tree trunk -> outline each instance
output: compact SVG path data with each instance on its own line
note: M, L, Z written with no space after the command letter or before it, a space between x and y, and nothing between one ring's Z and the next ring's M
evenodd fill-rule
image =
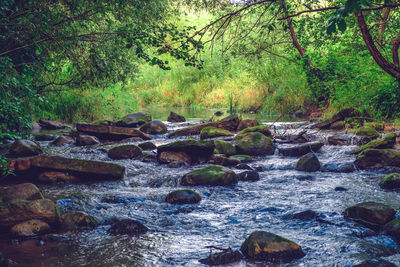
M400 33L399 36L395 39L393 40L392 51L393 64L399 68L399 55L400 39Z
M383 45L383 35L387 25L388 21L389 13L390 13L390 9L391 8L387 7L382 10L382 14L380 19L378 31L378 37L377 41L378 45L382 47Z

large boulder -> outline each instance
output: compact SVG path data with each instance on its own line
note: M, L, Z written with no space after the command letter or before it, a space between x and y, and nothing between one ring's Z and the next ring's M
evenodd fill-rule
M294 242L275 234L263 231L255 231L245 240L241 247L241 250L245 257L254 260L263 260L267 261L278 262L282 261L287 262L297 258L301 258L305 255L302 250L301 246L300 246Z
M11 232L14 236L19 237L30 237L38 235L43 234L50 231L50 225L45 222L40 220L34 219L33 219L15 225L11 228Z
M396 218L391 221L384 226L384 231L388 234L394 237L398 240L400 241L400 218Z
M0 227L10 227L28 220L32 219L36 219L44 221L48 223L55 223L58 217L56 205L50 200L46 199L39 199L30 201L22 200L5 203L0 203Z
M380 203L372 202L363 202L347 208L344 213L345 218L352 220L359 223L364 226L374 229L380 229L384 225L395 218L395 210L389 206Z
M219 137L226 136L232 136L234 135L230 132L226 130L214 127L209 126L204 128L200 131L200 138L203 139Z
M57 138L52 142L51 141L51 145L58 146L69 145L75 143L75 141L73 137L69 136L60 136Z
M151 116L148 114L140 112L136 113L135 113L127 115L117 122L116 125L120 127L137 127L151 121Z
M218 165L227 166L234 166L241 163L240 162L240 161L236 159L226 157L225 155L221 154L215 154L211 156L208 161L209 163Z
M8 153L8 156L13 157L24 157L37 155L42 153L42 150L39 144L34 142L30 140L20 139L21 140L16 140L11 146Z
M215 150L216 148L216 154L223 154L227 156L235 155L236 154L236 150L235 146L230 143L227 142L222 140L214 140Z
M152 139L151 136L139 130L131 128L100 125L93 125L82 123L76 123L76 127L79 132L95 136L101 139L110 140L120 140L133 137L138 137L144 140L148 140Z
M237 133L235 139L241 138L243 136L248 133L254 132L258 132L263 134L264 135L268 137L272 137L272 134L270 130L267 126L261 125L258 126L250 127L244 129Z
M213 141L197 141L193 139L185 139L187 140L177 141L163 145L157 147L158 153L161 153L165 151L181 152L185 152L186 153L192 157L192 159L196 159L198 157L208 157L213 154L215 146Z
M153 120L141 126L140 131L150 134L165 134L167 131L167 126L162 122L158 120Z
M130 159L135 158L141 155L142 155L142 150L140 147L130 144L132 145L124 145L118 146L113 148L108 151L108 157L112 158L113 159Z
M100 225L100 223L98 219L84 212L68 212L66 213L61 215L59 220L60 228L64 230L68 230L87 229L91 229Z
M186 121L185 117L176 113L171 111L170 114L167 119L168 122L184 122Z
M298 161L295 168L296 170L308 172L314 172L320 170L321 166L321 165L318 159L314 153L312 152L311 152L302 156Z
M301 156L311 152L318 152L320 148L324 145L324 143L320 141L313 141L315 142L310 142L299 145L284 147L280 147L278 151L280 155L286 156L295 157Z
M240 120L237 114L233 114L224 118L218 122L218 128L221 128L230 131L236 131L238 126L240 122Z
M241 120L237 128L238 131L240 131L246 128L257 126L259 125L259 122L255 120L245 119L247 120Z
M366 144L372 140L378 138L380 133L373 128L369 126L363 126L355 130L355 133L356 135L361 137L360 143L361 142L362 144Z
M172 204L192 204L197 203L201 201L201 196L196 192L192 190L188 189L184 189L182 190L178 190L171 192L165 197L165 201Z
M60 122L59 122L52 120L41 119L40 121L39 119L39 124L41 128L49 130L63 129L67 127Z
M366 149L357 155L356 159L355 164L359 169L374 169L381 168L387 166L400 167L400 151L395 150L391 149Z
M374 140L371 141L366 144L359 147L351 152L353 154L357 154L367 149L382 149L393 148L396 142L396 135L395 133L391 133L389 134L383 138L378 139Z
M388 189L396 189L400 188L400 173L391 173L381 180L379 184L381 188Z
M97 137L88 135L81 134L77 136L76 141L76 145L79 146L85 146L99 144L100 142L98 138Z
M185 152L165 151L163 152L162 152L158 155L158 159L160 163L168 164L173 162L177 162L185 164L191 164L192 162L192 158Z
M186 186L193 186L202 185L215 186L219 185L224 186L237 184L238 180L238 176L232 171L222 166L216 165L211 165L209 166L203 167L192 171L188 173L183 176L181 181L181 185Z
M239 138L235 138L236 144L236 149L238 153L249 155L272 155L274 152L274 145L271 139L263 134L259 132L250 132L240 136Z
M137 235L146 233L149 229L145 226L139 222L131 219L125 219L114 223L108 231L110 234L115 235Z
M34 184L30 183L22 183L24 184L20 184L12 186L0 191L0 198L1 198L3 202L9 202L19 200L34 200L43 199L43 196L40 191Z

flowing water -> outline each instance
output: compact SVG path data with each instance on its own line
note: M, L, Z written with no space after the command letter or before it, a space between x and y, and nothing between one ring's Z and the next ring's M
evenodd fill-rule
M383 202L398 210L400 206L400 194L381 190L378 183L383 174L358 171L350 173L324 172L306 173L293 170L297 159L274 155L258 158L248 165L265 167L266 171L260 172L260 180L255 182L239 182L235 187L193 187L202 197L201 203L188 205L173 205L163 202L163 198L171 191L182 188L179 184L180 178L190 170L198 167L171 168L157 163L146 163L136 160L120 160L112 161L126 165L127 171L124 180L98 183L40 186L45 196L57 202L63 211L84 211L99 218L103 225L94 229L72 234L69 242L61 243L57 246L44 245L33 249L35 254L18 261L23 266L201 266L198 260L208 256L210 245L227 248L239 249L244 240L254 230L264 230L283 236L301 245L307 256L281 266L350 266L368 258L381 257L400 265L400 250L392 238L384 235L368 235L369 230L343 218L344 209L353 204L364 201ZM137 237L108 235L107 231L114 219L130 218L140 221L151 230L145 234ZM73 147L49 148L49 153L78 158L111 161L102 148L108 148L104 145L90 148ZM324 146L317 155L322 164L354 163L355 157L349 153L356 146ZM309 220L288 219L287 215L310 209L317 212L322 220ZM277 266L272 264L243 261L228 266ZM163 136L156 136L152 141L157 145L173 141ZM280 129L302 127L302 123L279 124ZM187 124L168 124L169 131ZM338 186L343 187L348 191L334 191ZM319 133L319 138L326 138L326 134ZM17 247L23 244L9 245Z

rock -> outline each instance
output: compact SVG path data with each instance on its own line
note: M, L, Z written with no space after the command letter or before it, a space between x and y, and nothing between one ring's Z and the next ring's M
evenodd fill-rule
M322 166L321 171L326 172L331 172L344 173L348 173L356 171L353 163L327 163Z
M384 129L384 123L378 122L368 122L364 123L364 126L371 127L375 129L377 131L383 131Z
M248 165L244 163L241 163L235 166L236 169L249 170L254 170L253 168Z
M344 121L336 121L338 122L333 122L335 123L331 124L329 128L332 130L340 130L344 129L346 125Z
M238 180L238 176L232 171L224 167L216 165L211 165L209 166L200 168L192 171L188 173L183 176L181 181L181 185L186 186L191 186L204 185L215 186L219 185L224 186L237 184Z
M294 157L301 156L311 152L318 152L321 147L323 146L323 142L317 141L313 142L305 143L304 144L287 147L283 147L278 150L280 155Z
M140 129L140 131L150 134L165 134L167 131L167 126L162 122L158 120L153 120L143 125Z
M240 138L244 135L248 133L250 133L257 132L262 134L268 137L272 137L272 134L268 127L263 125L258 125L260 126L257 126L246 128L239 132L237 134L235 138L235 139Z
M22 183L24 184L20 184L9 187L2 192L1 190L0 192L0 196L3 202L9 202L19 200L34 200L43 199L43 196L39 189L33 184L31 183Z
M187 164L182 162L176 161L175 161L168 163L167 167L168 166L170 168L181 168L187 166Z
M287 239L269 232L261 231L255 231L245 240L241 247L241 250L245 257L254 260L263 260L275 262L279 262L282 261L287 262L297 258L301 258L305 255L299 245Z
M115 123L111 121L106 119L101 119L103 120L97 120L89 124L94 125L99 125L110 126L114 126L115 124Z
M339 192L343 192L348 191L346 188L339 186L337 187L335 187L334 190Z
M56 234L47 234L42 237L42 238L44 241L51 242L55 242L57 243L70 241L72 239L69 237L64 235Z
M171 111L170 114L167 119L168 122L184 122L186 121L185 117L176 113Z
M384 226L384 230L386 233L387 234L394 237L395 238L400 241L400 218L396 218L391 221Z
M245 171L238 174L239 180L244 181L256 181L260 180L260 178L258 172L251 170L249 171Z
M207 258L199 260L199 262L204 264L213 266L218 265L227 265L241 260L243 258L242 257L241 253L237 250L233 251L234 250L230 249L230 248L221 252L210 254Z
M224 154L227 156L235 155L236 153L236 149L232 144L222 140L214 140L215 149L218 151L216 151L217 153L215 154Z
M0 227L10 227L28 220L32 219L36 219L44 221L48 223L55 223L57 220L57 215L56 206L51 200L45 199L40 199L38 200L27 201L25 200L14 201L7 203L0 203Z
M290 219L307 220L312 220L317 218L318 216L319 215L315 212L311 210L306 210L301 212L293 214L294 215L289 216Z
M110 140L120 140L132 137L139 137L144 140L148 140L152 139L151 136L139 130L131 128L121 127L110 126L96 125L92 125L81 123L77 123L76 126L77 130L80 132L92 135L97 137L101 139Z
M45 183L56 183L60 182L69 183L75 183L80 182L79 178L73 175L68 174L68 173L53 171L47 171L49 172L44 172L39 175L38 180Z
M254 126L259 126L259 122L255 120L252 120L248 119L246 120L241 120L237 128L238 131L241 131L245 129L245 128L256 127Z
M233 114L224 118L218 122L218 128L221 128L230 131L236 131L238 126L240 122L240 120L237 114Z
M267 167L263 166L265 165L258 164L257 165L253 165L254 170L256 170L258 172L264 172L268 170Z
M153 150L157 149L157 147L154 143L150 142L143 142L145 143L141 143L138 145L141 149L146 151Z
M359 147L351 152L351 154L358 154L367 149L382 149L393 148L396 142L396 137L395 133L392 133L386 136L386 137L374 140L371 141L366 144Z
M370 141L379 137L379 132L377 132L374 128L367 126L362 126L355 131L355 134L362 137L361 142L363 144L370 142Z
M41 119L43 120L39 120L39 124L41 128L49 130L63 129L67 127L66 126L59 122L53 120L49 120Z
M165 201L171 204L192 204L197 203L201 201L201 196L196 192L192 190L188 189L184 189L182 190L177 190L170 193L165 197Z
M381 180L379 184L381 188L388 189L396 189L400 188L400 173L391 173Z
M274 145L271 139L263 134L258 132L250 132L243 135L236 139L236 148L238 152L243 154L250 155L272 155L274 152Z
M67 145L75 143L75 142L74 138L73 138L69 136L60 136L52 142L51 145L58 146L60 146Z
M311 181L315 179L313 176L309 175L298 175L294 177L296 179L300 181Z
M241 161L239 162L241 163L247 163L252 161L252 157L248 155L244 155L239 154L235 155L234 155L229 158L234 159Z
M396 267L398 266L394 264L385 260L381 259L369 259L371 260L366 260L362 262L355 265L353 266L356 267Z
M19 267L19 264L9 259L1 258L1 256L0 257L0 267ZM1 255L3 254L0 254L0 256Z
M356 159L355 164L359 169L374 169L381 168L387 166L400 167L400 152L392 149L366 149L357 155Z
M11 146L8 153L8 156L13 157L25 157L37 155L42 153L43 152L39 144L36 143L32 141L23 139L19 139L21 140L16 140Z
M152 151L153 152L144 151L143 154L141 161L144 162L158 162L158 158L157 153L156 153Z
M213 154L215 146L213 141L197 141L193 139L185 139L187 140L178 141L163 145L157 147L158 153L165 152L163 151L184 152L186 153L194 159L199 156L208 157Z
M142 149L139 147L135 145L123 145L112 148L108 152L108 157L112 158L113 159L132 159L142 155Z
M295 169L300 171L313 172L318 171L321 167L320 163L318 159L314 153L311 152L307 154L302 156L298 161L296 165Z
M40 220L34 219L32 219L15 225L11 228L11 232L14 236L19 237L30 237L42 234L47 232L50 231L50 227L47 223Z
M212 164L214 164L224 166L234 166L240 163L240 161L236 159L229 158L224 155L220 154L215 154L210 157L208 162Z
M137 127L151 121L151 116L148 114L143 113L141 112L137 112L139 113L135 113L127 115L115 124L120 127Z
M214 127L209 126L204 128L200 131L200 139L215 138L215 137L228 136L232 136L234 135L230 132L226 130Z
M76 145L79 146L83 146L99 144L100 142L98 138L94 136L86 135L81 135L81 134L77 136L76 141Z
M57 137L57 136L50 134L39 134L34 137L36 141L52 141L56 139Z
M342 110L337 113L330 118L330 119L317 123L312 126L312 128L317 128L324 129L328 128L334 123L340 120L343 120L349 117L350 117L354 116L356 112L355 112L354 108L349 108Z
M345 210L345 218L355 221L366 227L373 229L378 229L390 221L394 219L395 210L388 206L380 203L372 202L363 202L350 207Z
M339 145L337 146L351 145L352 143L352 137L348 135L343 135L335 134L337 135L329 136L327 139L328 146L329 145Z
M114 223L108 231L110 234L115 235L137 235L146 233L149 229L145 226L139 222L131 219L125 219Z
M38 122L34 121L32 121L30 122L31 130L40 130L41 128L41 127Z
M160 163L168 164L174 162L179 162L188 165L192 163L192 159L191 158L188 154L184 152L165 151L160 153L158 158Z
M60 226L61 229L66 230L88 229L91 229L100 225L100 223L98 219L92 216L87 214L84 212L68 212L61 215L59 220Z

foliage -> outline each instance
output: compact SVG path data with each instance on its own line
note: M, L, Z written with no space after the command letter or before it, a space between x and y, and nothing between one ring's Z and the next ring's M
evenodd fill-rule
M372 105L378 113L378 116L387 119L398 117L400 116L400 87L398 83L394 82L391 84L382 86L376 90L375 94L372 98Z

